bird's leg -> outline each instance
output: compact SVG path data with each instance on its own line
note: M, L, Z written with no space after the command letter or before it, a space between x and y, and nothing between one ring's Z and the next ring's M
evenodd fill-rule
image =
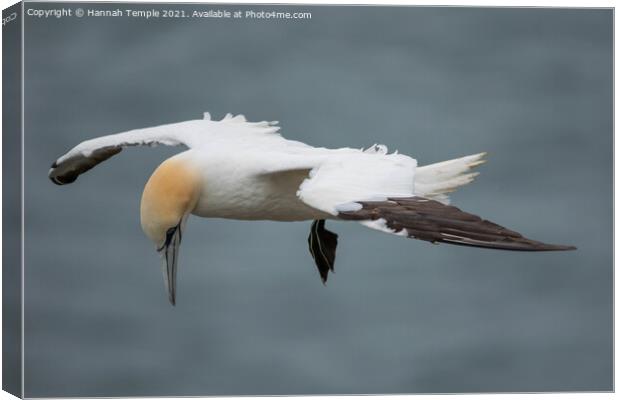
M334 272L334 264L335 260L338 235L330 231L325 229L325 220L314 220L312 224L310 233L308 239L309 250L318 268L322 282L325 284L327 280L329 271Z

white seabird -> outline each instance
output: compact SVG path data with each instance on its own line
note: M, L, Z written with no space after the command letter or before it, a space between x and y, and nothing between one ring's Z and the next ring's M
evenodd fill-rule
M338 235L325 229L325 220L354 220L369 228L401 236L429 241L496 249L533 251L572 250L573 246L552 245L527 239L518 233L448 205L448 193L472 181L477 174L470 169L483 163L483 153L419 167L415 159L396 152L389 154L385 145L375 145L365 150L347 148L333 149L319 148L283 138L278 132L277 122L249 122L241 115L228 114L220 121L213 120L206 112L203 119L133 130L84 141L56 160L49 172L50 180L59 185L71 183L81 174L121 151L125 146L182 145L189 149L166 160L155 170L145 186L141 202L141 224L144 232L154 243L163 260L162 264L169 300L174 306L176 299L176 277L178 254L184 228L189 215L245 220L314 221L308 238L309 248L324 284L334 265Z

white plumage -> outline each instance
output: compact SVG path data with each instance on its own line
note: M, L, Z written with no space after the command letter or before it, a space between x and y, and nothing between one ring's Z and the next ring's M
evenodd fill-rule
M480 163L481 154L417 168L417 160L402 154L389 154L385 145L374 145L365 150L349 148L331 149L313 147L300 142L285 139L278 132L277 122L248 122L243 115L233 116L229 113L220 121L212 121L208 112L203 119L133 130L88 140L79 144L57 160L55 165L60 166L64 163L79 170L80 161L89 158L99 149L144 145L185 145L189 150L176 156L197 166L202 172L205 183L203 193L193 213L200 216L242 219L265 219L289 221L336 217L339 204L380 197L404 197L416 195L425 196L447 202L446 193L471 181L475 175L466 172L472 167Z

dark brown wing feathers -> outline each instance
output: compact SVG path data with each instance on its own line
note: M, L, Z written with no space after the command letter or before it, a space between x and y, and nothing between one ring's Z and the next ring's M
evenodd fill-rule
M360 201L361 209L356 211L343 211L337 215L342 219L359 221L384 219L388 228L397 232L406 231L408 237L433 242L440 242L453 244L506 250L537 251L574 250L575 246L552 245L528 239L518 233L469 213L463 212L459 208L443 204L437 201L419 197L389 198L384 201Z
M94 150L88 157L80 154L58 164L54 162L51 167L49 177L55 184L62 185L71 183L75 181L79 175L91 169L100 163L117 154L122 151L122 146L108 146Z

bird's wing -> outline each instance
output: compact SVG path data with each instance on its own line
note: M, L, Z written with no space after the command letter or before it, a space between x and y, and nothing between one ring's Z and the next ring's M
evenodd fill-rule
M528 239L518 233L469 213L463 212L458 208L425 198L415 196L406 198L391 197L378 201L359 201L339 208L338 218L357 221L368 227L389 233L432 242L440 242L453 244L506 250L537 251L571 250L576 248L572 246L556 245L548 244Z
M507 250L538 251L563 250L572 250L573 246L552 245L528 239L518 233L459 209L434 200L414 195L414 177L416 170L416 161L406 156L379 151L374 153L343 154L329 158L310 171L310 177L301 184L298 195L306 204L332 215L339 219L356 221L367 227L391 234L433 242L441 242L453 244Z
M67 184L76 180L78 176L118 153L125 147L132 146L153 146L157 145L184 146L191 148L209 145L213 147L231 145L240 148L247 148L253 146L260 148L272 147L286 143L303 147L302 143L288 141L277 134L278 128L275 122L249 122L241 115L234 116L227 114L221 121L213 121L206 112L203 120L194 120L140 129L99 137L82 142L69 151L54 162L49 172L50 179L57 184Z
M337 216L339 207L355 201L375 199L379 197L386 198L391 196L400 197L412 196L414 189L414 176L416 165L416 160L402 154L388 154L384 151L380 152L363 152L359 150L355 152L346 152L336 153L322 160L319 165L310 170L309 177L300 185L297 195L305 203L321 211Z

